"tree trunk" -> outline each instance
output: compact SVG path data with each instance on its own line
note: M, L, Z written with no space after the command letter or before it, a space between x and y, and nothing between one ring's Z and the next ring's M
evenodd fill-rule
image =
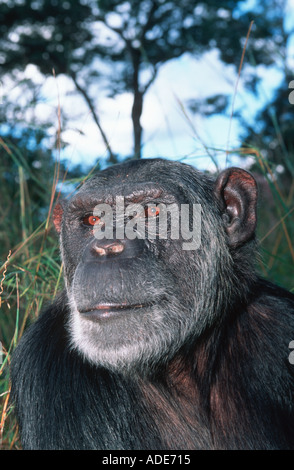
M141 158L141 150L142 132L143 130L140 121L141 116L143 107L143 94L138 91L134 93L134 98L132 110L133 131L134 135L134 158L138 158L137 159Z
M143 92L140 91L139 86L139 73L141 54L138 49L132 49L133 73L133 89L134 97L132 111L133 132L134 136L134 158L139 159L141 158L141 154L142 136L143 130L140 121L142 113L143 107Z

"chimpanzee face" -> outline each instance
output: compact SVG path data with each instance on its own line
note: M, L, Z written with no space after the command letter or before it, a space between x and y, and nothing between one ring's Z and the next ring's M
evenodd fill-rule
M115 166L105 170L86 182L68 203L57 206L55 213L55 224L61 238L61 247L70 312L68 327L73 346L91 362L113 369L124 371L138 368L147 369L158 362L170 359L182 346L189 337L196 338L215 320L215 314L225 302L222 295L227 276L231 276L233 267L229 249L242 244L253 235L255 224L255 202L249 197L246 186L255 187L254 179L246 172L236 169L230 174L222 175L215 182L186 165L157 159L135 161Z

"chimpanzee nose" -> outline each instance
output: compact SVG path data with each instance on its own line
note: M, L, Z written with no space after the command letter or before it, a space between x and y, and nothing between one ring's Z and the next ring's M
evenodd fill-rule
M124 251L125 247L124 243L118 240L108 243L102 243L96 242L98 243L93 246L93 249L98 256L116 255L120 254Z
M84 261L104 262L108 260L111 262L118 261L122 261L125 259L137 258L143 253L144 247L144 240L140 239L129 240L128 238L122 239L113 239L111 240L104 238L100 240L96 239L92 241L89 247L85 250L83 258Z

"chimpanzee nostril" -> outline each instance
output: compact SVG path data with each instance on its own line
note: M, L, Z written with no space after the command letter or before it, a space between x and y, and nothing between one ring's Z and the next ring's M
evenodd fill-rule
M94 246L93 248L96 253L100 256L105 256L107 254L106 249L99 246Z
M123 252L124 248L125 247L123 243L119 242L115 242L109 245L110 246L105 247L109 253L114 254L119 254Z

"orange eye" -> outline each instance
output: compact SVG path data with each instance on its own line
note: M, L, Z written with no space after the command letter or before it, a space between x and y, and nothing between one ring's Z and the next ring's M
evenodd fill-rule
M160 208L155 206L150 206L152 207L147 207L145 211L145 216L148 217L154 217L158 216L160 212Z
M98 223L99 223L100 219L99 217L92 215L87 215L87 216L83 218L83 224L89 226L93 226Z

